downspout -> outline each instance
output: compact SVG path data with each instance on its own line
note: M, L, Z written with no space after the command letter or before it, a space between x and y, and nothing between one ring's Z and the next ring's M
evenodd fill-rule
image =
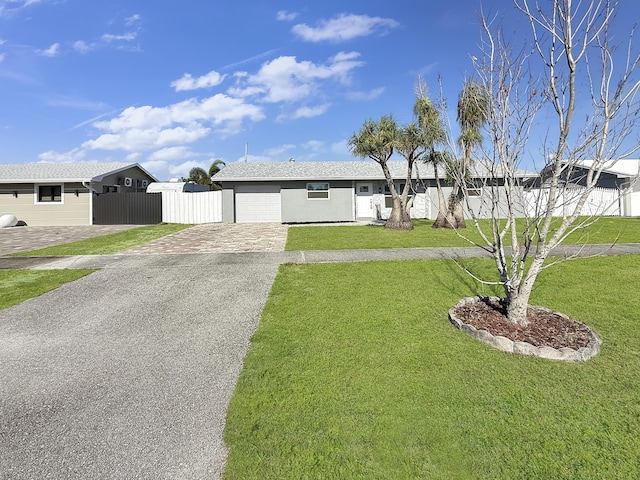
M92 181L90 182L82 181L82 185L89 190L89 225L93 225L93 193L97 193L94 189L92 185Z

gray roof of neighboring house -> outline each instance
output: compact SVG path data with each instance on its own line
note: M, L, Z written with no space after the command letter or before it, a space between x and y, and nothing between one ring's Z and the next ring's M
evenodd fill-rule
M56 182L66 182L101 181L103 177L120 172L127 169L136 167L153 179L156 180L154 176L149 173L136 163L94 163L84 162L82 163L36 163L14 164L0 164L0 183L19 183Z
M212 178L217 182L232 181L236 182L251 181L311 180L384 180L384 176L380 165L373 161L342 161L320 162L267 162L263 163L249 162L238 162L230 163ZM398 179L406 178L407 165L405 161L389 161L388 165L393 178ZM413 178L421 178L425 179L434 178L433 166L421 163L417 163L413 173ZM480 167L474 176L481 178L486 178L490 177L487 170ZM532 177L538 174L521 170L519 172L521 177ZM439 169L440 176L444 177L444 169Z

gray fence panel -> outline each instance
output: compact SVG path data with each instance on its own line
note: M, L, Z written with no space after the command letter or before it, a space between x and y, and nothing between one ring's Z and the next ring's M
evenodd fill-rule
M93 197L93 224L98 225L113 225L122 224L145 225L157 224L162 222L162 195L159 193L147 194L143 192L139 193L114 193L97 195Z

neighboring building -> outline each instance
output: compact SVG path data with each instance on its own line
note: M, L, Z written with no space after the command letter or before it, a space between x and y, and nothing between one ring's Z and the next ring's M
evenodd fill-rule
M12 214L20 221L32 226L77 225L90 225L94 223L94 199L97 195L136 192L145 192L147 185L158 180L137 164L123 163L31 163L29 164L0 164L0 214Z
M636 217L640 216L640 159L622 159L605 166L598 183L598 187L609 191L618 197L618 215L629 217ZM592 166L592 161L585 161L581 163L585 166L582 172L575 171L574 178L585 175L588 167ZM585 181L582 179L577 180L581 184Z
M324 222L345 222L359 220L387 219L391 210L391 198L381 167L375 161L345 161L341 162L276 162L266 163L238 162L229 164L213 177L214 181L222 185L223 222L272 222L295 223ZM415 195L410 213L413 218L436 219L438 208L436 184L432 167L419 162L414 170L413 185ZM469 190L471 195L469 202L472 208L482 216L489 216L489 205L482 205L483 190L490 176L487 171L473 174L473 180L477 188ZM390 161L389 166L397 188L403 188L406 178L406 161ZM525 178L535 177L533 173L522 171L520 177ZM445 196L450 193L451 187L444 185ZM440 177L444 177L444 172L439 171ZM501 183L498 179L498 189Z
M581 215L603 215L633 217L640 217L640 159L622 159L605 165L595 187L587 199L581 211ZM573 211L580 196L584 191L586 183L586 177L593 162L592 160L586 160L570 165L566 165L561 177L562 187L561 194L556 203L555 215L563 215ZM545 198L549 174L543 170L539 178L532 182L531 193L532 203L541 193Z

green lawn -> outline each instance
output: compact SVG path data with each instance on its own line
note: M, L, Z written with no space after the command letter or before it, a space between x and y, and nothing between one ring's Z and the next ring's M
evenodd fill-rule
M0 270L0 310L5 309L18 304L30 298L36 297L67 283L89 274L96 270L88 269L67 269L65 270Z
M580 365L502 353L457 331L447 320L447 310L465 295L499 293L479 286L449 261L373 262L282 266L256 332L228 412L225 439L230 449L225 479L533 479L625 479L640 478L640 296L632 286L640 283L640 255L576 260L542 272L531 303L552 307L592 326L605 341L599 355ZM466 261L477 271L492 272L491 261L476 259Z
M431 228L433 220L414 220L414 231L399 231L385 230L381 225L371 226L298 226L289 228L286 250L331 250L354 249L405 248L459 246L469 246L470 242L451 230ZM602 217L593 225L570 236L565 243L640 243L640 219L632 218ZM479 242L480 237L472 223L468 220L467 228L458 232L472 241ZM488 221L483 221L484 225L489 226Z
M101 255L117 253L151 241L156 239L182 230L191 226L182 224L160 224L155 225L140 227L115 233L44 248L13 254L15 256L56 256L79 255Z

